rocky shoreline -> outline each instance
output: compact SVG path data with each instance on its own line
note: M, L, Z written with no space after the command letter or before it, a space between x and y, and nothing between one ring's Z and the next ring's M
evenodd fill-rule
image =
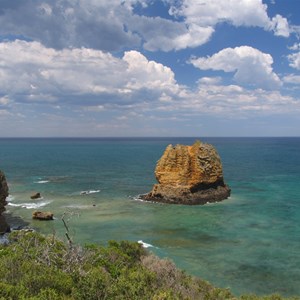
M188 188L184 188L180 187L178 188L170 186L166 186L164 187L157 184L153 188L151 192L147 194L141 195L138 197L142 200L156 202L161 202L171 204L197 205L203 205L209 203L219 202L230 197L231 189L226 185L220 184L216 186L214 185L202 187L202 186L197 189L192 190Z

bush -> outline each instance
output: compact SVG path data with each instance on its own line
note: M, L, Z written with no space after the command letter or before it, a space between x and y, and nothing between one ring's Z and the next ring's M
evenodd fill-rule
M215 300L236 299L229 290L216 288L207 282L191 276L176 268L172 261L165 259L161 259L149 253L139 244L126 241L119 242L110 241L107 247L92 245L81 247L75 246L71 243L68 245L53 236L44 236L34 232L19 231L10 234L10 243L6 245L0 245L0 272L1 276L0 289L0 300L84 300L109 300L113 299L148 300L182 300L186 299ZM280 296L275 295L266 297L259 297L252 295L239 297L240 300L283 300Z

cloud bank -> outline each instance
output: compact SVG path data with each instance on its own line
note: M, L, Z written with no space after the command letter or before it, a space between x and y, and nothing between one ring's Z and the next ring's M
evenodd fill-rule
M287 19L279 15L269 19L267 13L267 6L260 0L232 0L228 1L210 0L185 0L181 1L165 0L164 4L169 6L169 18L163 18L159 16L151 17L135 12L135 7L139 5L145 8L154 4L150 1L115 0L107 1L81 0L74 1L70 0L53 1L47 0L42 1L34 0L20 1L22 0L10 1L6 0L1 2L0 19L0 35L13 35L30 40L36 40L48 47L57 49L82 47L96 49L104 51L118 51L128 47L138 47L143 44L145 50L156 51L160 50L167 51L197 47L208 42L215 30L215 25L226 22L235 26L260 27L267 31L273 31L276 36L288 37L291 31Z

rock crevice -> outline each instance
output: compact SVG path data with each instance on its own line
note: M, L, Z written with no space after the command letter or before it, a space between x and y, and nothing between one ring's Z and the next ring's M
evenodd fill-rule
M216 150L212 145L203 143L197 141L192 146L178 145L175 146L171 145L167 146L165 152L156 165L155 174L158 184L155 184L151 192L141 196L142 199L150 201L179 204L187 204L191 205L198 204L203 204L210 202L222 201L230 196L230 188L224 182L221 160Z

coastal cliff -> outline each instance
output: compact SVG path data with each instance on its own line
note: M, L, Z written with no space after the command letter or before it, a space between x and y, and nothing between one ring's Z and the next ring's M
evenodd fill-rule
M212 145L197 141L192 146L180 145L173 146L168 145L163 155L156 165L155 174L158 184L155 184L151 192L141 196L142 199L150 201L179 204L187 204L191 205L198 204L203 204L210 202L222 201L230 196L230 188L224 183L221 159L216 150Z
M0 231L0 235L9 231L10 229L9 225L8 225L4 216L2 215L1 214L5 211L5 207L7 203L6 200L6 199L8 195L8 187L4 173L0 170Z
M5 205L7 204L6 199L8 195L8 187L4 173L0 170L0 216L2 212L5 211Z

